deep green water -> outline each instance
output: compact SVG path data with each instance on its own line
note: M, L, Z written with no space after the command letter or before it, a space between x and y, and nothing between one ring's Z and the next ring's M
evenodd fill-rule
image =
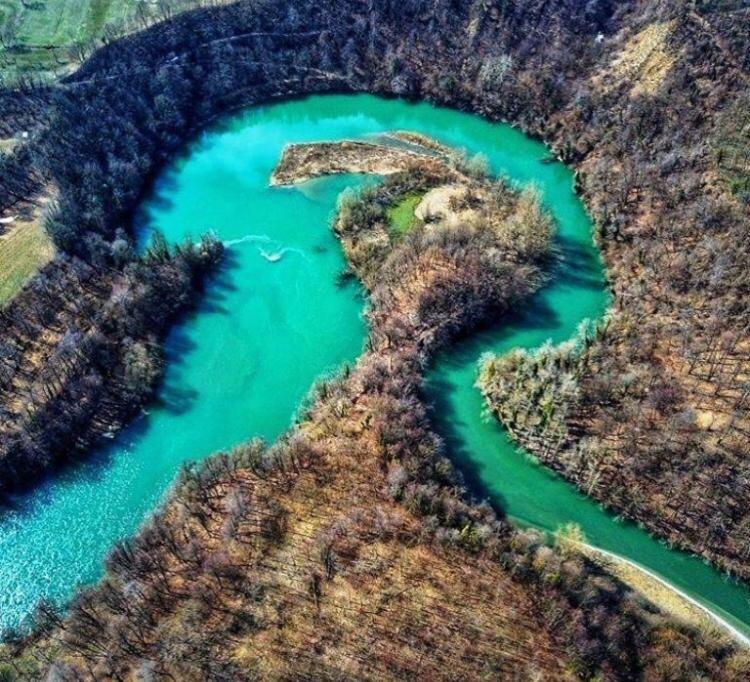
M482 419L482 398L473 385L481 353L539 345L549 338L556 342L572 337L580 320L601 316L608 302L601 264L591 240L591 223L573 191L572 174L560 164L541 164L547 149L507 126L491 124L479 118L423 104L415 105L363 96L326 96L249 110L204 133L160 178L137 221L144 237L156 226L173 241L211 229L228 244L227 263L197 312L172 333L167 342L168 369L158 405L89 461L52 478L31 494L19 498L0 523L0 627L18 624L41 596L64 602L78 584L92 583L102 574L104 558L117 540L131 535L160 503L183 462L198 459L257 435L272 440L286 429L315 378L358 356L366 333L361 313L365 302L357 286L336 287L336 275L345 268L341 251L328 226L337 195L345 188L365 181L358 177L320 179L296 189L269 189L268 179L285 143L362 137L399 128L421 132L451 145L486 154L494 172L506 174L519 184L536 183L558 223L558 239L564 258L550 285L515 320L499 320L495 329L474 335L438 359L427 384L437 426L476 493L491 500L520 522L552 531L570 520L579 523L591 543L626 557L661 575L746 631L750 630L750 591L727 580L699 560L667 548L636 527L618 521L517 450L496 423Z

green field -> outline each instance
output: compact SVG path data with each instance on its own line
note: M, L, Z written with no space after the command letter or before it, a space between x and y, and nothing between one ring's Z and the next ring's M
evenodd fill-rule
M404 236L407 232L411 230L418 221L414 212L424 195L424 192L412 192L403 197L400 201L388 209L389 229L391 239L395 241Z
M65 72L74 62L74 52L71 48L78 43L89 45L101 39L106 34L119 35L159 19L160 12L158 3L135 0L23 0L0 0L0 73L7 84L11 84L23 75L48 79ZM171 0L172 11L176 12L200 5L200 0Z
M6 234L0 235L0 307L4 306L42 266L49 262L53 255L53 248L47 235L40 221L33 220L29 222L21 222L9 229Z
M16 40L21 44L36 45L66 45L101 34L108 21L119 20L133 14L138 3L134 0L67 0L45 0L34 2L22 2L18 0L0 0L0 12L3 16L3 27L8 22L13 22Z

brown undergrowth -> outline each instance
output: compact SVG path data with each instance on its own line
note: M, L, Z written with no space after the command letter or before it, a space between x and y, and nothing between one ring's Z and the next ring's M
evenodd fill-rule
M169 503L134 540L122 544L110 557L107 577L99 586L78 596L65 620L43 607L36 632L16 649L7 668L23 679L51 672L61 679L347 679L475 679L486 677L559 680L598 674L614 679L629 679L643 671L656 680L669 660L721 679L736 679L748 663L725 642L706 639L670 623L623 585L577 555L559 555L535 533L515 531L487 507L467 505L454 472L431 428L419 390L427 358L456 334L518 303L540 283L537 265L514 254L499 230L479 225L472 228L417 228L394 246L371 281L370 342L356 366L317 387L301 423L270 449L255 441L185 471Z

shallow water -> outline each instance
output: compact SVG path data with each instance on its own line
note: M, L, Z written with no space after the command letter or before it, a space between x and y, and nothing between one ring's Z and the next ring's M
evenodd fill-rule
M22 496L0 522L0 627L17 625L41 596L64 602L78 584L89 584L102 575L105 556L117 540L131 535L163 498L181 465L257 435L272 441L291 424L296 410L315 378L358 356L366 333L361 313L365 301L356 285L336 286L336 276L345 268L341 250L328 226L337 196L345 188L367 180L352 176L315 180L296 189L269 189L268 179L285 143L363 137L401 128L422 132L448 144L487 154L493 171L505 174L520 184L536 183L557 221L563 260L550 285L535 297L522 316L473 336L437 360L426 388L435 405L435 422L473 488L520 522L551 530L572 520L580 524L591 543L626 557L666 578L743 629L750 630L750 591L727 580L697 559L669 549L632 524L621 523L516 449L496 422L482 420L482 398L473 386L480 354L568 339L582 319L600 317L608 303L602 268L590 236L591 223L573 191L572 174L561 164L542 164L549 151L512 128L425 104L413 105L363 96L323 96L246 111L205 132L160 178L137 220L144 239L155 226L171 241L213 230L227 245L227 263L197 311L168 337L166 378L156 406L91 459L49 480L30 495Z

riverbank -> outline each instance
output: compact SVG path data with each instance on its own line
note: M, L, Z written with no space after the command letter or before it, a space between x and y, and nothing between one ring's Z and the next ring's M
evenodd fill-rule
M745 648L750 648L750 638L727 620L708 608L692 597L659 576L637 564L613 553L585 544L579 544L578 549L608 573L615 576L625 584L643 596L664 612L702 632L707 632L717 628Z
M131 420L152 397L162 375L160 344L170 324L189 309L208 275L217 268L223 251L222 245L208 237L197 244L185 243L174 249L159 240L139 258L123 244L121 268L107 268L60 255L45 265L38 283L21 289L0 312L3 324L0 402L3 416L0 426L0 516L11 512L15 505L13 495L33 489L49 472L61 470L88 455L92 446L112 437Z

